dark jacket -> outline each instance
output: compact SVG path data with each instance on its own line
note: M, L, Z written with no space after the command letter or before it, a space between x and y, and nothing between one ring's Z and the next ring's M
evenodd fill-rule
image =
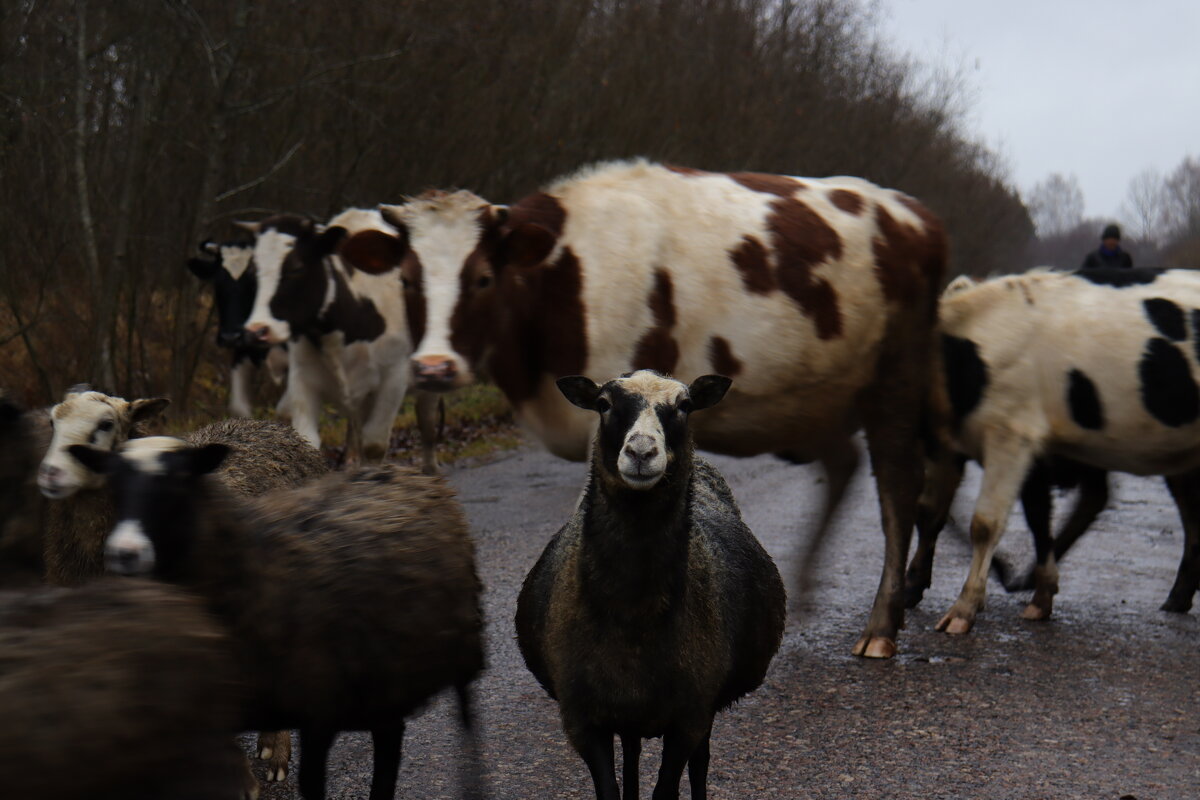
M1132 268L1133 264L1131 255L1119 247L1111 251L1102 246L1088 253L1081 268L1120 267Z

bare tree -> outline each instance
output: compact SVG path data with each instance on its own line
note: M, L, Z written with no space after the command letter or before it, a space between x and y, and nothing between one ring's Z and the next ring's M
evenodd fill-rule
M1044 237L1067 232L1078 225L1083 220L1084 206L1084 197L1077 178L1074 174L1066 175L1059 173L1052 173L1044 180L1036 184L1029 193L1026 203L1038 235Z

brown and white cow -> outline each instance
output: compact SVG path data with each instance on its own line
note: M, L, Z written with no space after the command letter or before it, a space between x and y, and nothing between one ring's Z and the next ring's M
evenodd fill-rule
M1043 270L978 283L957 282L947 289L941 304L943 360L956 444L961 453L984 464L983 480L971 524L974 557L960 596L937 626L948 633L968 633L984 604L989 566L1016 496L1047 506L1033 512L1047 519L1030 523L1038 543L1034 599L1023 615L1033 620L1050 616L1059 575L1048 530L1048 474L1038 472L1059 459L1084 466L1102 481L1105 470L1166 477L1186 531L1183 558L1164 610L1187 612L1200 582L1200 274L1190 270L1092 269L1070 274ZM942 458L921 504L942 522L961 473L961 462ZM916 563L925 548L932 559L932 542L926 543L924 525ZM1083 526L1071 532L1077 536L1095 514L1084 513Z
M408 361L412 347L399 274L393 265L349 265L336 255L337 244L349 233L368 231L391 237L395 232L375 210L347 209L322 226L298 215L277 215L248 226L256 235L254 254L258 285L245 330L252 339L266 345L288 344L288 402L293 428L315 447L320 446L319 417L324 401L335 403L348 418L347 457L380 460L386 453L392 426L409 383ZM417 392L417 415L422 439L424 472L436 472L436 413L438 398L427 392Z
M914 199L855 178L808 179L749 173L717 174L636 161L604 164L584 170L508 207L494 206L470 192L429 193L400 206L380 207L397 235L368 230L345 239L339 250L348 261L363 265L400 263L413 341L413 370L418 387L448 390L488 373L511 402L516 415L554 454L584 460L595 420L563 399L554 382L564 375L583 374L598 382L644 367L688 381L713 371L736 379L726 402L695 423L695 439L701 448L738 455L785 452L794 458L837 458L856 429L865 427L879 487L887 544L886 566L870 619L855 654L891 657L903 613L903 569L922 480L918 432L946 246L940 223Z

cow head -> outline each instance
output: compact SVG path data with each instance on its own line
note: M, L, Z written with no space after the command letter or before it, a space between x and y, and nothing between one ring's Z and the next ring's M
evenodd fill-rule
M51 443L39 468L37 479L42 494L51 499L67 498L79 490L99 488L104 484L104 477L87 469L69 455L69 448L75 445L86 445L110 452L127 440L138 435L137 427L157 417L170 402L165 398L141 399L132 401L79 387L68 391L62 402L52 408L50 414L53 431Z
M254 246L252 242L246 241L219 243L207 239L198 246L204 257L188 259L188 268L197 277L212 284L219 321L217 344L224 347L232 347L242 342L244 327L254 301L257 285L256 273L252 261Z
M253 257L257 273L258 286L245 328L246 341L260 344L281 344L310 327L317 320L322 308L331 301L329 288L331 284L325 263L347 231L343 227L322 227L309 218L296 215L277 215L258 223Z
M348 237L339 248L343 258L358 267L378 269L384 263L400 266L414 351L411 361L415 388L442 392L474 382L476 368L488 354L493 318L506 312L501 296L506 288L520 283L528 272L543 264L556 247L559 229L528 217L521 206L495 206L468 191L427 193L401 206L379 206L384 219L397 230L395 236L367 230Z

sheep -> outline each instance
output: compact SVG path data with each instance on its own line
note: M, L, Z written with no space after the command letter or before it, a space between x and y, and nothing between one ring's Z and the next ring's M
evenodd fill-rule
M687 385L644 369L599 386L584 376L563 377L556 384L572 404L600 413L586 487L573 517L552 539L525 580L518 599L516 625L519 647L529 669L550 696L558 701L567 738L588 766L600 800L618 799L612 736L620 735L624 757L624 797L637 798L640 739L663 736L663 760L653 798L676 798L686 762L694 799L705 797L711 728L716 713L759 686L782 639L786 595L775 564L743 522L729 487L713 467L694 454L687 416L718 403L732 383L726 376L704 375Z
M116 522L111 497L102 489L105 477L89 472L67 454L67 447L86 443L113 450L126 440L144 435L146 426L169 404L165 398L126 400L99 392L72 390L50 413L54 428L53 440L39 470L38 483L45 495L55 499L44 509L44 557L47 581L54 585L77 586L104 573L104 541ZM235 449L216 476L233 491L248 497L279 487L295 485L329 471L323 456L285 424L245 419L227 419L203 427L187 435L187 440L198 446L219 442ZM268 781L282 781L286 778L291 750L290 733L283 731L262 733L257 746L258 756L268 762Z
M4 797L46 800L173 800L236 797L240 787L240 756L228 738L235 719L238 692L228 636L212 621L196 598L152 581L109 578L78 589L46 588L0 595L0 770Z
M454 687L472 754L466 779L472 797L478 794L469 686L483 667L480 587L465 518L450 488L441 480L388 464L330 475L302 488L277 490L258 498L241 498L210 476L230 451L219 441L195 447L180 439L151 437L128 442L116 453L76 445L70 452L93 470L107 474L117 499L118 521L105 546L109 570L125 574L149 573L197 592L232 633L239 664L252 689L241 720L247 729L299 728L302 747L298 786L307 800L325 798L326 756L336 734L343 730L371 730L376 748L371 800L393 797L406 717L443 688Z
M35 485L36 468L50 441L49 417L45 411L26 412L0 390L0 586L11 588L40 583L44 571L42 533L42 515L44 504Z

